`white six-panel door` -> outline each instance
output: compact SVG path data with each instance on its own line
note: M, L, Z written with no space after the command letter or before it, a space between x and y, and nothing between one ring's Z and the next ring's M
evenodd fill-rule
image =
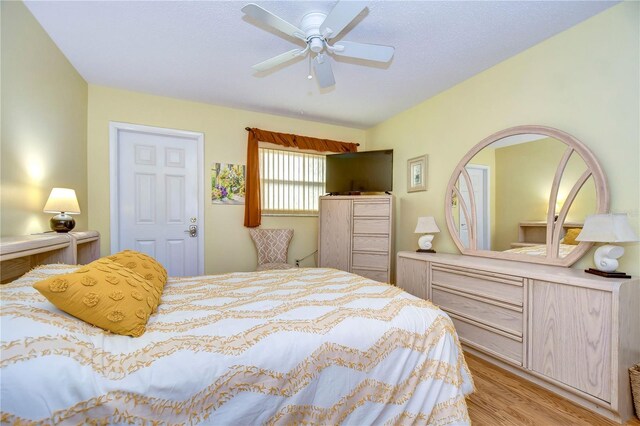
M489 205L490 201L489 186L489 169L487 166L469 165L465 167L470 178L473 189L476 210L477 232L476 239L477 249L482 250L490 250L490 236ZM459 209L459 233L460 239L465 247L469 247L469 231L467 222L462 210L463 209ZM459 180L459 189L462 197L467 206L470 206L469 188L467 188L466 181L461 177Z
M201 160L203 136L199 133L181 131L118 123L112 123L111 133L112 153L112 209L112 252L127 249L141 251L155 258L164 265L170 276L183 276L202 275L204 271L202 209L204 180Z

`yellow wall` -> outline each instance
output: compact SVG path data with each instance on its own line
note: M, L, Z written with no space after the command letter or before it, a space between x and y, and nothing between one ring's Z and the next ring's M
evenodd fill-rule
M205 136L205 168L216 162L236 163L246 164L246 126L332 139L364 143L366 131L246 111L90 85L89 92L88 125L89 204L91 209L90 228L100 231L102 235L102 254L110 253L109 176L109 121L115 121L202 132ZM254 270L257 262L256 252L247 230L243 227L244 205L213 205L205 199L205 273ZM305 217L263 217L262 226L266 228L289 227L294 229L294 235L289 252L289 262L313 252L317 247L317 218ZM303 262L300 266L314 266L314 256Z
M0 227L2 236L19 235L48 231L50 214L41 212L52 187L67 187L75 189L82 213L73 217L77 220L76 229L87 229L88 218L87 187L86 177L87 167L87 84L67 60L27 9L22 2L2 1L1 6L1 122L1 194L2 214Z
M525 143L495 149L496 169L495 216L497 227L491 249L500 251L510 249L510 243L518 241L518 230L520 221L546 221L550 192L558 165L566 149L566 144L551 138L547 138ZM591 177L583 186L571 206L566 221L584 223L586 216L595 213L596 202L594 181ZM563 202L575 183L586 169L586 163L575 153L565 168L559 188L558 198L561 202L558 207L562 207Z
M109 120L205 132L205 167L216 161L245 163L246 126L361 142L369 149L394 148L394 179L397 202L397 250L415 249L418 236L412 233L418 216L434 215L442 230L434 242L438 251L457 252L445 226L443 203L446 184L456 163L474 144L497 130L520 124L541 124L565 130L580 139L597 155L608 177L613 211L630 213L633 226L638 230L640 207L640 107L638 103L640 63L640 2L625 2L539 44L366 131L93 86L88 87L21 2L2 2L2 195L2 235L30 233L47 230L49 215L40 212L52 185L76 188L83 214L76 217L79 229L90 228L103 232L102 253L109 253L108 129ZM215 206L205 204L207 273L253 269L256 253L242 224L242 206ZM316 218L265 218L264 227L290 226L297 230L291 248L290 260L316 250ZM429 153L429 191L406 193L406 159ZM620 269L640 274L638 244L629 244ZM590 256L586 256L576 267L591 265Z
M640 209L640 108L638 100L640 67L640 2L624 2L499 64L404 112L367 131L367 149L393 148L395 193L397 198L396 226L398 250L413 250L417 238L413 232L418 215L433 215L443 230L433 241L436 251L456 253L457 249L447 231L444 216L445 188L452 171L461 157L475 144L490 134L508 127L525 124L538 124L558 128L575 136L591 149L599 160L609 181L612 211L629 213L632 224L637 232ZM430 155L429 191L407 194L406 189L406 160L425 153ZM628 244L619 269L639 275L640 269L638 244ZM586 255L575 267L592 266L592 255Z

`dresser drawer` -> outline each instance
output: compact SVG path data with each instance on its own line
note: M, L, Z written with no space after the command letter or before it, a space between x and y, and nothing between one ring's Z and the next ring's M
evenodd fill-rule
M519 366L522 366L523 354L523 344L519 339L502 334L498 332L473 323L448 312L453 322L461 342L467 344L476 349L483 351Z
M352 273L380 282L387 283L389 282L388 277L388 271L377 271L364 269L360 269L352 268Z
M388 253L389 249L389 240L388 236L366 235L357 235L353 237L353 245L352 249L355 251L368 251Z
M373 268L374 269L387 271L389 260L388 254L355 253L355 251L352 256L352 269L364 268L365 269Z
M389 217L390 213L390 203L386 202L353 202L353 215L356 216L379 217Z
M523 317L522 308L515 307L486 299L476 296L466 296L462 294L453 292L433 286L432 291L432 300L434 304L439 305L442 309L493 327L520 337L522 337L523 327Z
M513 304L519 306L523 306L523 290L524 286L522 278L498 274L488 275L472 269L447 267L434 264L432 267L432 285L455 290L465 293L481 296L495 300Z
M389 226L389 219L372 219L354 218L353 223L353 234L389 234L390 231Z

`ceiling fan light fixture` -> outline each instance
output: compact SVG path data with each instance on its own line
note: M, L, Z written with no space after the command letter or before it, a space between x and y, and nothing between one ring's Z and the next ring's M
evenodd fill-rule
M311 51L316 52L314 53L319 53L323 50L324 46L324 40L319 36L312 36L308 41L308 45Z
M263 8L253 3L247 5L242 8L243 12L252 18L283 33L301 40L306 44L304 49L295 49L262 62L251 67L257 71L265 71L290 61L294 58L309 54L310 65L307 79L313 79L311 68L312 52L316 54L313 63L315 78L322 89L335 85L335 80L330 62L324 54L336 55L377 62L389 62L393 56L394 48L390 46L376 45L363 43L340 41L338 45L331 46L328 42L343 31L366 7L362 2L339 0L328 15L321 12L310 12L303 16L299 26L293 25Z

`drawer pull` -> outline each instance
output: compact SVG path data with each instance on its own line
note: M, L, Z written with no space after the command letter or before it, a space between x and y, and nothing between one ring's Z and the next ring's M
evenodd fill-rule
M489 354L519 366L523 366L523 345L522 340L469 319L450 313L450 316L459 336L461 342Z
M504 298L490 294L484 293L480 291L476 291L474 292L464 293L467 294L474 294L479 296L483 298L490 299L520 307L524 305L521 302L510 299ZM450 286L434 280L432 280L432 285L443 289L452 290L458 290L458 288Z
M354 235L352 245L353 251L366 252L376 252L385 253L385 254L389 252L389 239L388 235L378 236L380 235Z
M433 289L439 290L445 292L453 294L480 301L489 304L518 312L523 314L523 310L522 306L514 305L510 303L505 303L484 297L471 293L467 293L439 284L433 283L432 285Z
M386 283L389 282L387 270L375 270L371 268L363 269L359 269L353 268L352 273L371 279L375 281Z
M523 283L522 279L518 279L505 275L489 275L473 271L449 267L442 267L435 264L431 266L433 270L437 270L443 272L466 276L476 278L493 281L516 286L523 287Z
M365 218L354 218L353 223L353 235L362 234L373 234L388 235L390 234L389 219L387 218L363 219Z
M479 327L485 329L494 333L499 334L521 343L522 341L522 335L513 330L506 329L498 325L486 322L482 322L470 316L466 315L448 307L440 305L439 307L448 314L453 317L457 318L462 319Z
M352 259L352 268L387 270L389 262L389 258L387 254L375 253L367 253L353 252Z
M450 316L457 319L464 321L475 326L505 337L518 342L522 343L522 337L516 336L512 334L482 323L470 318L466 317L463 315L447 309L445 308L440 308L443 310Z
M353 215L356 217L389 217L390 213L390 204L387 202L354 202L353 206L354 210Z

